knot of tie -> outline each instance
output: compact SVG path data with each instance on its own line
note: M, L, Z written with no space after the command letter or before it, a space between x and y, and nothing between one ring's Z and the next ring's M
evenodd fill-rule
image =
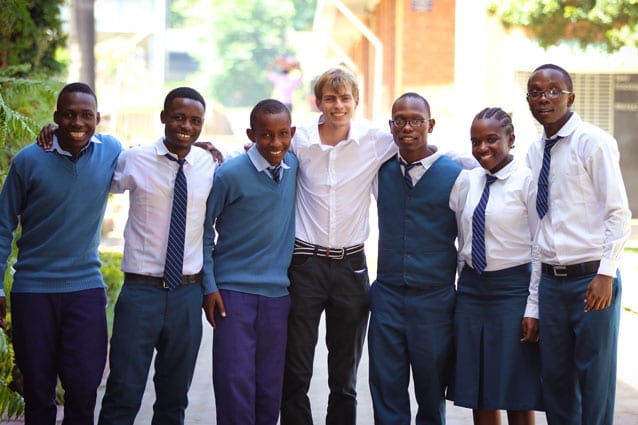
M548 210L549 193L548 184L548 179L551 160L551 150L556 143L560 140L560 136L555 138L546 140L544 150L542 164L538 179L537 188L537 193L536 208L539 218L542 219L546 214Z
M408 188L413 188L413 183L412 178L409 172L413 168L421 164L420 162L407 163L402 159L400 159L400 165L403 167L404 171L404 180Z
M267 168L274 181L277 183L279 183L281 179L281 169L282 169L281 165L277 165L279 166L272 166Z

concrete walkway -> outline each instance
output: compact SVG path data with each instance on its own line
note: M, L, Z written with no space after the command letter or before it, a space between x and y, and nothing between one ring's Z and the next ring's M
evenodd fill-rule
M621 270L623 279L622 310L618 354L618 377L614 425L638 425L638 368L635 363L638 358L638 265L631 263L637 260L637 255L625 255ZM186 425L202 424L215 425L215 407L212 386L212 328L204 321L205 327L194 379L189 395L190 404L186 412ZM315 360L314 375L310 391L314 421L316 425L324 424L328 393L327 376L327 354L323 334L320 334ZM359 369L358 380L358 425L370 425L374 424L373 417L372 404L368 387L368 363L367 347ZM154 392L152 381L150 376L141 408L134 425L147 425L151 423ZM472 425L472 410L454 406L448 402L447 413L447 425ZM376 244L370 243L366 247L371 276L376 276ZM544 425L548 424L543 413L536 413L536 425ZM375 215L371 214L371 228L375 228ZM102 396L103 386L98 395L98 411ZM412 400L413 414L416 407L416 401ZM508 422L503 413L503 425ZM322 321L320 329L325 329ZM635 239L631 243L638 243Z
M638 343L635 338L638 333L638 314L624 311L621 320L621 337L619 349L619 374L615 418L615 425L638 425L638 369L635 365L635 360L638 356ZM196 368L194 381L189 394L190 403L186 413L186 425L202 424L215 425L215 407L212 386L211 368L212 358L212 330L209 326L205 331ZM315 373L310 392L315 424L323 424L327 403L327 393L326 352L322 336L320 336L315 364ZM373 425L372 405L367 382L368 376L368 358L364 356L359 370L358 425ZM135 425L147 425L151 423L154 394L152 381L149 376L147 388ZM459 425L472 424L471 410L453 406L448 402L447 425ZM536 425L546 425L544 414L536 413ZM102 399L102 386L97 400ZM413 399L412 406L417 406ZM504 415L503 424L507 423Z

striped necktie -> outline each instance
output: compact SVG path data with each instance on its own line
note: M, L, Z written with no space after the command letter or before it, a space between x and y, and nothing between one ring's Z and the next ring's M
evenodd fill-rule
M400 160L400 164L403 166L404 170L404 180L409 189L414 187L413 183L412 178L409 172L411 169L421 164L422 163L418 162L408 163L401 159Z
M545 145L542 164L538 179L537 190L536 208L539 218L541 221L548 211L548 178L551 159L551 148L557 143L560 138L558 136L557 138L546 140Z
M175 178L171 216L164 272L164 280L171 290L175 288L181 283L183 271L184 248L185 242L185 233L187 206L187 183L183 168L185 159L177 159L166 153L167 158L178 163L179 167Z
M277 183L279 183L281 179L281 165L276 165L278 166L272 166L267 168L274 181Z
M489 197L490 191L490 186L497 178L491 175L486 175L486 182L480 199L473 213L472 220L472 246L471 250L472 260L472 266L478 274L482 273L486 266L486 256L484 232L485 230L485 212Z

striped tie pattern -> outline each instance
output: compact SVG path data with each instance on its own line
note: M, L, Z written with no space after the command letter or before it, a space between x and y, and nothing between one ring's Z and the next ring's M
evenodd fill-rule
M480 200L473 213L472 220L472 246L471 250L472 260L472 266L477 273L481 274L486 266L486 255L484 234L485 228L485 212L489 197L490 191L490 186L497 178L491 175L486 175L486 181Z
M541 170L538 178L537 193L536 208L539 218L542 219L546 214L548 210L548 178L551 159L551 148L557 143L560 138L546 140L545 145Z
M187 204L187 181L183 169L183 165L186 159L176 159L168 154L166 155L170 160L178 162L179 166L175 179L171 217L166 256L164 272L164 280L170 289L176 288L181 282L183 271L183 266L185 235Z
M400 160L400 164L403 166L404 170L404 180L408 188L413 188L413 183L412 178L409 172L411 169L421 164L420 163L420 162L409 163L409 164L402 160Z
M281 165L276 166L268 167L268 170L273 179L276 183L279 183L281 179Z

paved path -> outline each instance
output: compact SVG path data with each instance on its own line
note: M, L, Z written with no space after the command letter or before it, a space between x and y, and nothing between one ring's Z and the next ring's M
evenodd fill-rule
M621 320L621 337L619 349L619 378L617 390L617 403L614 425L638 425L638 370L633 363L638 356L638 342L635 337L638 333L638 314L624 311ZM208 327L205 331L196 368L194 381L189 394L190 404L186 413L186 425L202 424L215 425L215 409L212 388L211 366L212 330ZM315 425L323 424L327 401L326 349L321 335L315 362L315 373L310 392L314 415ZM368 356L364 356L359 370L358 425L373 425L372 406L367 384ZM151 423L153 397L154 391L150 378L141 408L134 425L147 425ZM472 425L471 410L453 406L448 403L447 425ZM544 414L536 413L536 425L546 425ZM102 398L102 388L97 400ZM414 399L412 405L416 406Z

